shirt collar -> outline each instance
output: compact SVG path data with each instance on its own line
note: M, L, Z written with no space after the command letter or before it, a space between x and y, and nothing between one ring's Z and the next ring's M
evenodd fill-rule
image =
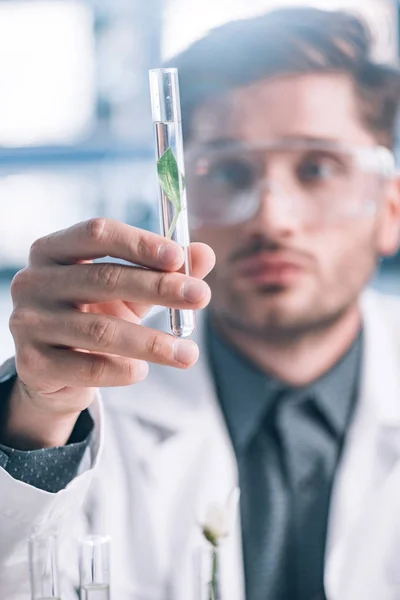
M310 385L303 388L293 388L264 372L243 355L239 350L230 345L207 318L207 339L208 355L221 405L234 446L240 449L244 447L259 428L261 422L276 402L285 394L285 398L296 402L313 397L317 407L335 436L341 438L345 433L357 392L361 361L362 347L362 332L357 338L349 350L332 369Z
M312 384L308 388L313 395L320 411L324 416L336 436L340 437L344 434L354 406L358 393L362 359L363 335L362 330L358 336L344 356L335 364L333 368Z

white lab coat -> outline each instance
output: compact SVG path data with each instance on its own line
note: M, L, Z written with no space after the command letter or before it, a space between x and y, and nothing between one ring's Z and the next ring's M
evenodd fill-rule
M237 469L234 455L216 399L204 351L197 365L191 370L183 372L153 365L148 380L133 387L109 390L92 409L96 430L79 476L58 494L46 493L16 480L0 469L0 600L29 600L26 538L32 531L42 533L57 532L59 536L65 600L75 598L77 556L73 541L86 531L111 534L113 542L113 600L194 600L193 554L200 537L198 523L210 503L225 501L237 481ZM335 482L331 507L326 557L325 581L328 600L398 600L400 594L400 301L369 292L363 298L365 339L360 396ZM223 600L245 600L239 524L224 548L221 561ZM152 325L161 328L166 316L157 315ZM200 322L196 336L201 348L203 331Z

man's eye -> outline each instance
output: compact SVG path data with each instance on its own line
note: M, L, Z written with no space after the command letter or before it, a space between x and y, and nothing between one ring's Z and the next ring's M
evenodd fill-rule
M342 171L340 164L336 161L330 158L313 158L305 161L300 164L297 171L299 179L304 182L315 182L328 180L339 175Z
M245 190L252 186L254 179L253 170L250 165L239 161L240 160L232 160L232 161L211 165L207 175L209 182L215 185L224 186L228 186L236 190Z

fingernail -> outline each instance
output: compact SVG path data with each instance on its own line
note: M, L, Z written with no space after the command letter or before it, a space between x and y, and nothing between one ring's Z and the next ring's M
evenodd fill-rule
M198 356L198 348L196 344L190 341L177 340L174 345L174 358L176 361L186 365L192 364L196 360Z
M137 381L141 381L145 379L147 376L149 372L149 366L147 362L143 361L139 361L137 375Z
M188 281L183 285L182 292L183 297L189 302L196 303L202 300L207 292L207 284L200 280L192 280Z
M177 263L182 259L183 260L182 252L179 246L177 246L170 244L160 245L159 252L159 257L162 262L166 265L171 265L171 264L175 265Z

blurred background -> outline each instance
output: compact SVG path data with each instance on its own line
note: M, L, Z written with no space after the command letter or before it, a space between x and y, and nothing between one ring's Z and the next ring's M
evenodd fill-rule
M158 230L155 166L148 86L148 69L154 67L184 48L211 28L226 21L256 14L284 5L307 4L326 9L344 8L362 14L370 23L374 34L376 55L379 60L395 63L399 58L399 6L396 0L156 0L0 0L0 361L13 353L13 347L8 322L11 306L9 287L12 277L26 262L31 243L40 236L93 216L106 215L146 229ZM390 292L400 294L400 261L396 258L383 264L375 285Z

